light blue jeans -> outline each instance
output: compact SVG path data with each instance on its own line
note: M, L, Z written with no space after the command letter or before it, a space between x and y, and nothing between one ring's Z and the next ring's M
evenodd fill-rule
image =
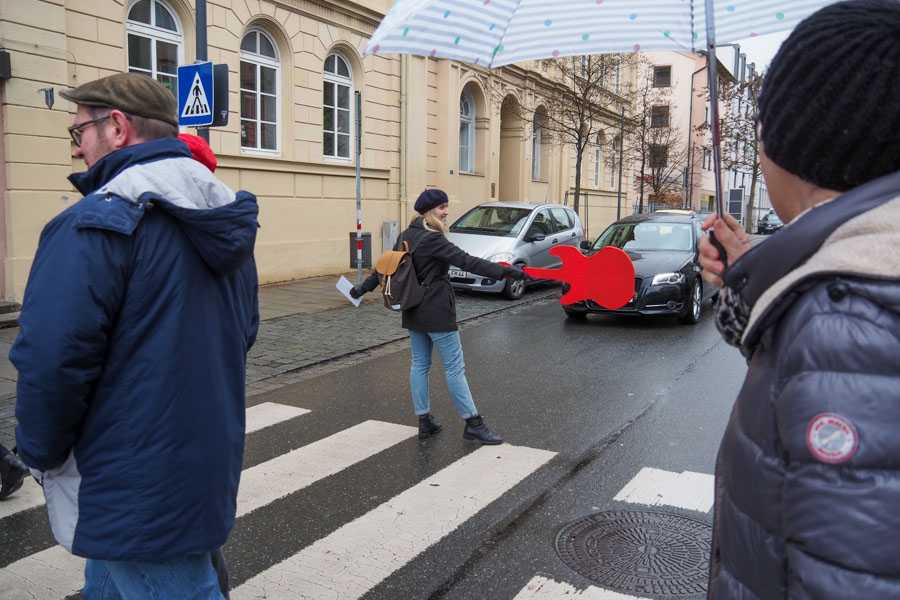
M426 333L410 330L411 348L411 362L410 385L413 404L416 415L423 415L430 412L429 384L429 374L432 362L433 347L437 346L443 365L447 384L451 397L460 416L465 419L478 414L465 374L465 366L459 331Z
M87 560L85 571L85 586L81 593L85 600L143 600L148 599L211 600L223 600L217 577L212 565L210 553L206 553L160 562Z

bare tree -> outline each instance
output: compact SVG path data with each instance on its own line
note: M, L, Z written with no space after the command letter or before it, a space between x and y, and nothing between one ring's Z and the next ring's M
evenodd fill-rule
M759 94L765 74L752 72L743 82L724 82L720 91L720 97L724 110L720 117L722 167L726 170L734 170L751 174L751 186L746 205L745 231L752 232L756 200L757 185L762 175L759 153L759 142L757 124ZM700 128L704 130L709 128L704 125Z
M633 96L632 112L628 121L631 125L626 144L626 153L636 165L639 196L638 211L643 212L645 192L648 187L655 198L659 199L683 189L683 170L687 164L688 152L686 140L677 126L671 123L671 87L658 80L662 78L649 63L642 61L638 83Z
M634 55L600 54L552 59L542 62L548 72L548 77L556 84L546 91L545 99L547 111L542 123L543 134L552 137L564 147L572 147L575 152L575 185L573 207L575 211L579 212L582 180L582 167L585 150L597 139L597 133L611 131L613 137L618 130L620 118L617 107L629 104L628 93L625 84L626 71L635 61Z

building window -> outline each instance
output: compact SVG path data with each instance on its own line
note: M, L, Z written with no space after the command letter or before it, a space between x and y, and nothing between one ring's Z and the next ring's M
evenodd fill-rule
M244 36L241 44L240 67L241 145L244 149L271 151L278 151L278 85L280 66L275 45L267 34L259 30L252 30Z
M614 87L616 95L621 93L621 63L617 63L615 69L615 80Z
M650 146L650 169L664 169L667 165L667 161L668 147L664 145L654 144Z
M532 142L532 179L539 182L542 178L542 163L543 133L543 116L540 112L536 112L534 116Z
M182 59L183 36L175 12L160 0L139 0L130 7L126 24L128 51L128 71L134 73L143 73L158 80L177 96L177 68Z
M712 170L712 153L710 149L703 148L703 169L708 170Z
M473 173L475 161L475 123L476 117L474 100L468 92L464 92L460 98L459 148L459 172Z
M671 66L655 66L653 74L653 87L662 88L671 87Z
M668 105L663 105L659 106L651 106L651 128L662 128L669 127L670 121L670 110Z
M324 70L323 107L323 155L332 158L349 159L351 155L351 139L353 131L353 110L351 100L353 96L353 82L349 64L340 54L331 54L326 58Z

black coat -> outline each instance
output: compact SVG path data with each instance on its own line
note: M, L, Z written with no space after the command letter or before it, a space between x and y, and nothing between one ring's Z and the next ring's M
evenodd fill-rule
M407 329L423 332L444 332L458 330L455 297L448 273L450 265L489 278L502 279L506 272L505 268L495 263L469 255L449 241L442 233L429 230L424 227L422 218L417 218L398 238L396 249L405 241L409 242L417 277L427 288L423 302L414 308L402 312L402 326ZM360 288L365 292L371 291L377 287L379 281L377 273L373 273Z
M716 471L716 497L709 597L714 600L900 599L900 177L899 173L865 185L811 211L739 259L726 274L725 283L752 311L742 339L743 351L750 357L749 370L721 444Z

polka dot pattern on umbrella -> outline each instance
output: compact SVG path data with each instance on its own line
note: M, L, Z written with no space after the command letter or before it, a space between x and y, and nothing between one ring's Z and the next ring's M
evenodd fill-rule
M397 0L368 43L366 52L383 54L402 53L451 59L491 67L537 59L598 53L703 49L706 44L704 0L549 0ZM793 28L801 19L834 0L714 0L717 42L721 44Z

